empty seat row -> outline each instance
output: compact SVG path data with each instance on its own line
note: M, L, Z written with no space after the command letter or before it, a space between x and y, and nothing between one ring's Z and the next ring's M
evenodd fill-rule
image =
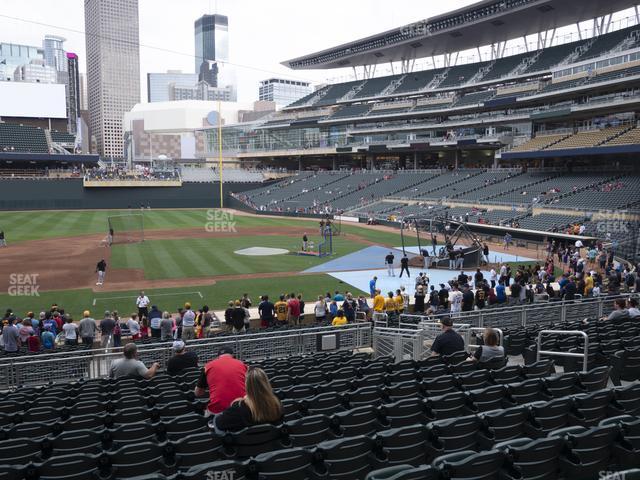
M287 446L288 441L277 427L267 426L253 427L222 439L214 436L192 435L175 444L142 443L125 453L124 449L95 455L77 454L74 461L69 455L52 458L40 463L35 462L25 467L11 466L0 467L5 478L46 478L66 467L65 478L88 478L99 470L105 478L124 478L136 475L145 467L147 475L137 479L187 478L191 479L212 478L212 472L224 472L232 478L262 479L339 479L414 478L515 478L593 478L593 473L613 467L628 467L636 465L640 454L640 417L627 415L602 420L591 426L573 424L562 417L562 409L542 403L530 408L520 407L488 413L482 416L469 416L422 425L417 424L368 435L360 435L323 441L310 448ZM558 427L543 433L525 429L527 416L539 414L559 414ZM372 472L372 470L397 467L393 474L407 473L414 467L421 468L413 476L389 477L390 470ZM235 455L233 460L219 458L215 450ZM437 471L431 473L420 465L429 465ZM212 463L202 463L203 458L211 459Z

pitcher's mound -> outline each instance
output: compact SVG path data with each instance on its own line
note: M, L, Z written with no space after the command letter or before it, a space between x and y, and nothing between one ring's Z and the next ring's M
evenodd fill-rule
M246 249L236 250L234 253L241 255L254 256L265 256L286 254L290 252L286 249L279 248L261 247L251 247Z

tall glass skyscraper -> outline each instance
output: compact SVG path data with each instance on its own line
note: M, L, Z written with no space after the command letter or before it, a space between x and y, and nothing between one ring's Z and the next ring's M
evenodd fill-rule
M196 20L194 25L195 31L195 71L198 75L198 80L203 81L213 87L225 88L230 85L235 93L235 74L233 69L229 64L229 35L228 18L223 15L216 14L214 15L204 15Z
M85 0L85 20L88 100L91 134L96 138L98 154L104 157L123 158L125 154L124 149L123 115L132 109L134 105L140 102L140 70L138 0Z
M64 50L64 43L66 39L62 37L53 35L46 35L44 38L43 45L45 65L55 68L57 72L68 71L68 64L66 54Z

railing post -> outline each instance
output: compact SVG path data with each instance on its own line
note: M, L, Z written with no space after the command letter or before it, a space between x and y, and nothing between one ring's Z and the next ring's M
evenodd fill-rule
M570 330L566 331L562 330L542 330L538 333L537 342L536 362L540 361L542 354L552 356L564 357L583 358L583 372L588 372L588 358L589 338L585 331L577 330ZM541 342L543 334L568 335L581 335L584 339L584 350L582 354L569 352L545 351L541 350Z

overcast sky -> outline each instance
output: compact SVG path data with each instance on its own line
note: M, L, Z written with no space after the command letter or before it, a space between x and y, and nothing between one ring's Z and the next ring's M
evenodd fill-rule
M188 73L193 71L194 39L193 22L204 13L220 13L229 16L230 46L230 61L243 67L237 67L239 100L245 102L256 100L259 81L274 75L311 81L317 83L346 75L338 71L292 71L280 65L282 61L400 26L473 3L469 0L449 0L445 2L408 0L325 0L318 2L298 0L139 0L140 16L141 98L146 101L146 73L178 69ZM66 49L78 53L82 72L86 71L85 53L83 0L0 0L0 7L0 42L40 45L45 34L57 34L67 38ZM21 18L30 22L7 19L1 15ZM180 53L170 53L158 49L166 49Z

